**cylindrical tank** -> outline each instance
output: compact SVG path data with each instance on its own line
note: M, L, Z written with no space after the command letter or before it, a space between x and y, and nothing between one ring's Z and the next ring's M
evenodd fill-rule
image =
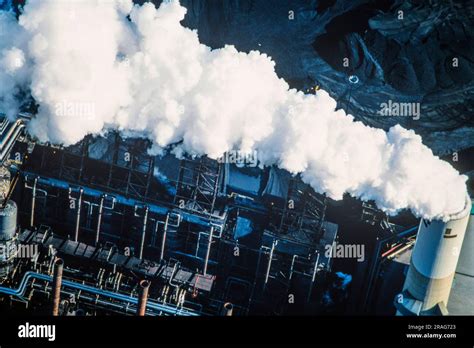
M434 308L438 304L443 304L446 308L448 301L453 279L458 261L471 210L471 200L467 195L466 200L465 207L461 212L451 215L446 222L438 220L431 221L423 220L420 223L415 246L413 250L410 266L403 289L417 300L422 302L420 312L428 311Z
M472 217L474 214L474 208L471 208L471 214L466 232L462 246L457 267L455 272L474 277L474 218Z
M0 209L0 242L4 241L8 241L13 239L16 231L17 221L17 207L16 202L9 200L3 209Z
M13 201L8 201L4 208L0 210L0 277L4 277L9 273L11 266L11 262L17 251L16 244L15 236L17 223L17 204Z

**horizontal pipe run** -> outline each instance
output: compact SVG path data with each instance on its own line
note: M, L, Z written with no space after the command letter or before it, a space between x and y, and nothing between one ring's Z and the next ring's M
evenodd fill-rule
M96 295L108 297L112 299L137 305L139 300L135 297L126 295L102 289L76 282L67 280L62 280L62 287L65 287L79 290ZM28 282L32 279L36 279L48 282L53 282L53 277L43 274L31 271L25 272L25 274L18 288L14 289L0 286L0 293L3 293L7 295L16 296L20 297L24 295ZM182 308L178 309L172 306L160 304L153 301L147 301L147 309L150 310L161 311L172 315L195 316L199 316L199 314L190 310Z

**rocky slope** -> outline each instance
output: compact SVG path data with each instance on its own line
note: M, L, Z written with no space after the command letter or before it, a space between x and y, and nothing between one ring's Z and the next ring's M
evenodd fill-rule
M378 1L358 0L354 1L334 0L323 1L265 0L233 0L217 1L181 0L189 11L184 23L189 27L197 29L203 42L213 47L221 47L226 44L234 44L238 49L247 51L256 49L271 55L277 63L277 73L293 86L310 92L316 86L326 89L339 101L340 106L365 123L386 129L398 123L423 135L425 142L441 155L474 145L474 42L473 35L474 1ZM390 101L400 103L420 103L420 117L380 116L381 104ZM352 75L357 76L358 83L351 83L348 78Z

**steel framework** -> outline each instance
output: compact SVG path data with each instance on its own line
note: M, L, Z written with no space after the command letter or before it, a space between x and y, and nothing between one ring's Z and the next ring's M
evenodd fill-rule
M202 157L196 160L182 159L180 166L178 181L176 185L176 195L174 201L180 208L199 213L213 215L214 211L216 198L218 193L220 171L221 167L219 163L206 157Z

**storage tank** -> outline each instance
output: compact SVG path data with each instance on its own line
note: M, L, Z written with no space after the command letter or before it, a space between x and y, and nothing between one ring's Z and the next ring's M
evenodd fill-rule
M4 277L9 271L12 260L15 256L17 250L16 245L16 240L15 238L17 222L17 204L13 201L8 201L4 207L0 209L0 277Z
M12 240L16 232L17 218L17 204L11 200L7 202L4 208L0 209L0 241Z
M464 209L459 213L451 215L446 222L438 220L431 221L425 220L420 221L416 242L413 251L409 268L404 285L402 294L398 295L395 303L399 314L406 315L443 315L448 314L446 309L456 269L471 211L471 199L466 196Z

